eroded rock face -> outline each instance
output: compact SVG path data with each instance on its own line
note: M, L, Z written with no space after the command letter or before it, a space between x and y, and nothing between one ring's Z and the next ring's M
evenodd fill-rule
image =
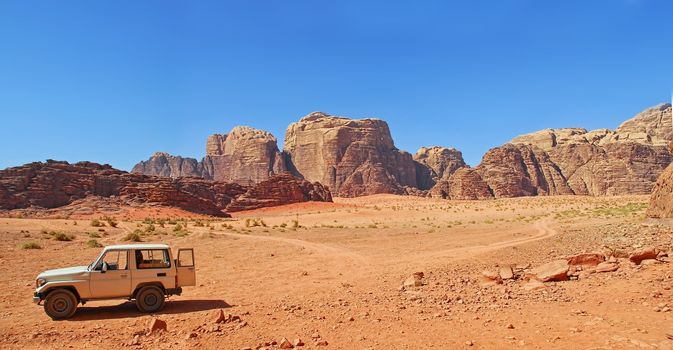
M142 161L134 166L131 172L145 175L167 177L175 178L182 177L202 177L203 173L202 164L193 158L184 158L180 156L175 156L162 152L157 152L151 156L148 160Z
M267 179L271 176L287 170L284 160L277 146L277 140L273 135L265 131L243 126L233 127L229 134L214 134L209 137L206 144L206 155L199 163L195 159L169 155L165 153L157 153L148 160L140 162L133 168L132 173L157 176L174 177L194 176L217 181L234 182L245 185L250 185L258 183Z
M291 164L294 174L310 181L316 181L328 186L335 196L349 197L381 193L392 193L403 194L405 186L416 186L416 167L411 155L395 148L387 123L378 119L365 119L357 120L332 116L319 112L314 112L289 126L285 134L284 150Z
M454 148L450 148L434 146L428 148L424 147L420 148L414 156L414 161L418 163L416 165L417 185L420 190L426 190L430 189L440 180L447 180L454 173L461 168L467 167L462 156L462 153Z
M202 162L204 170L204 177L219 181L234 182L247 185L261 182L267 179L272 175L285 171L286 167L282 156L277 146L277 139L268 132L248 127L239 126L232 129L230 133L225 135L219 134L212 135L208 138L206 146L206 155Z
M673 123L671 119L671 104L665 104L648 109L624 123L616 130L601 129L592 131L578 128L548 129L514 138L511 143L489 150L475 169L480 175L495 197L509 197L539 195L560 195L571 194L600 196L604 195L649 194L657 178L671 162L671 155L666 147L673 135Z
M125 205L157 205L175 207L197 213L218 216L226 216L231 204L231 210L252 209L269 206L307 201L331 201L330 192L320 185L297 179L287 174L277 175L256 186L244 186L237 184L187 177L177 179L128 173L113 168L107 165L85 162L70 164L66 162L48 161L44 163L32 163L0 171L0 209L53 208L64 206L89 196L119 198Z
M490 199L494 198L492 191L477 171L471 168L460 168L450 176L448 180L440 180L429 192L431 197L458 200L467 200Z

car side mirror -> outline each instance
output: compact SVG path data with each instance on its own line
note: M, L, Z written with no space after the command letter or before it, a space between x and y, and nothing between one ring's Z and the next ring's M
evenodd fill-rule
M108 267L106 263L103 263L101 269L101 273L105 273L107 271Z

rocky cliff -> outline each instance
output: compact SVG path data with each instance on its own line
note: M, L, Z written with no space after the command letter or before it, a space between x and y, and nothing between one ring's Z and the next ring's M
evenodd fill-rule
M227 134L213 134L206 141L206 156L199 162L192 158L185 158L160 152L156 153L148 160L142 161L133 167L132 173L175 178L189 176L201 177L205 179L237 183L247 185L258 183L287 170L284 159L277 146L277 139L268 132L244 126L236 126Z
M203 177L203 168L202 163L193 158L184 158L180 156L175 156L162 152L156 152L147 161L142 161L134 166L131 171L133 173L156 176L176 178L183 177Z
M288 174L280 174L272 176L259 184L251 186L187 177L177 179L128 173L113 168L107 165L85 162L70 164L66 162L48 161L44 163L32 163L0 171L0 209L45 208L57 208L90 196L101 197L115 197L127 205L155 205L175 207L197 213L219 216L227 216L226 211L234 211L307 201L331 201L331 196L328 190L319 184L314 184L295 178Z
M432 188L439 180L448 180L451 175L461 168L467 167L462 156L462 153L454 148L450 148L434 146L435 147L423 147L419 149L413 158L416 163L417 187L422 190L427 190Z
M508 144L489 150L475 169L495 197L509 197L539 195L561 195L565 194L596 195L649 194L657 178L671 162L671 154L666 146L673 136L673 124L670 104L664 104L643 111L614 130L604 129L589 131L580 128L548 129L517 137ZM447 193L447 183L441 183L439 188L431 190L431 194ZM476 187L474 176L468 180ZM470 188L461 184L460 188Z
M329 187L335 196L349 197L382 193L405 193L405 186L417 187L416 166L410 154L397 149L394 145L387 123L378 119L362 119L358 120L332 116L319 112L314 112L302 118L288 127L285 135L284 150L288 157L288 161L295 175L310 181L317 181Z

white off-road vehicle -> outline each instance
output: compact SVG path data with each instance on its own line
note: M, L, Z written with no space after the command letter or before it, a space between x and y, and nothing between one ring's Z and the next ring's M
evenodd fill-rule
M100 255L90 265L50 270L40 273L37 277L33 300L37 305L44 301L44 310L53 319L62 319L71 317L75 312L78 304L93 300L118 299L135 299L137 308L143 312L155 312L163 307L166 296L180 295L184 286L194 286L196 282L194 253L192 249L178 249L177 257L174 261L170 246L163 244L133 244L129 245L116 245L105 247Z

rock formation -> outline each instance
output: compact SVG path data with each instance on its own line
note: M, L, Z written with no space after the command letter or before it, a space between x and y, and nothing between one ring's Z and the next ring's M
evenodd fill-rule
M147 161L142 161L133 167L132 173L175 178L189 176L194 176L217 181L234 182L245 185L251 185L263 181L276 174L286 171L284 159L277 146L276 138L268 132L249 127L239 126L233 128L229 134L214 134L209 137L206 144L206 156L199 162L192 158L185 158L160 152L156 153Z
M661 218L673 218L673 164L670 164L661 174L658 178L651 194L649 206L647 213L648 217ZM669 151L673 154L673 141L669 145ZM0 192L0 199L2 195Z
M426 190L430 189L440 180L446 180L459 169L467 166L463 160L462 153L454 148L448 148L435 146L430 148L423 147L419 149L413 158L416 163L417 187L422 190Z
M365 119L357 120L332 116L319 112L314 112L289 126L285 134L284 150L288 157L288 161L294 174L310 181L317 181L329 187L335 196L349 197L382 193L405 193L404 186L417 187L416 168L411 155L395 148L387 123L378 119Z
M113 168L107 165L85 162L70 164L66 162L48 161L44 163L32 163L0 171L0 209L9 210L27 208L55 208L67 205L74 201L92 196L97 197L114 197L120 199L125 205L155 205L177 207L192 212L217 216L227 216L226 211L234 211L307 201L331 201L331 194L321 185L294 178L288 174L275 175L257 185L247 186L231 183L186 177L176 179L127 173Z
M539 195L562 195L566 194L589 195L649 194L657 178L672 161L671 154L665 146L673 136L673 125L670 103L648 109L625 122L615 130L602 129L591 131L578 128L548 129L517 137L508 144L489 150L475 169L495 197L509 197ZM429 192L436 195L448 194L451 187L445 181ZM474 187L475 176L468 179ZM454 183L463 181L454 178ZM464 185L459 188L470 188Z
M142 161L134 166L131 172L133 173L156 176L176 178L181 177L203 177L203 169L202 164L193 158L184 158L180 156L175 156L162 152L156 152L147 161Z
M214 134L208 138L206 146L206 155L202 162L204 170L204 178L220 181L233 182L247 185L261 182L267 179L272 175L285 171L286 167L282 156L277 146L277 139L268 132L248 127L237 126L233 128L229 134Z

